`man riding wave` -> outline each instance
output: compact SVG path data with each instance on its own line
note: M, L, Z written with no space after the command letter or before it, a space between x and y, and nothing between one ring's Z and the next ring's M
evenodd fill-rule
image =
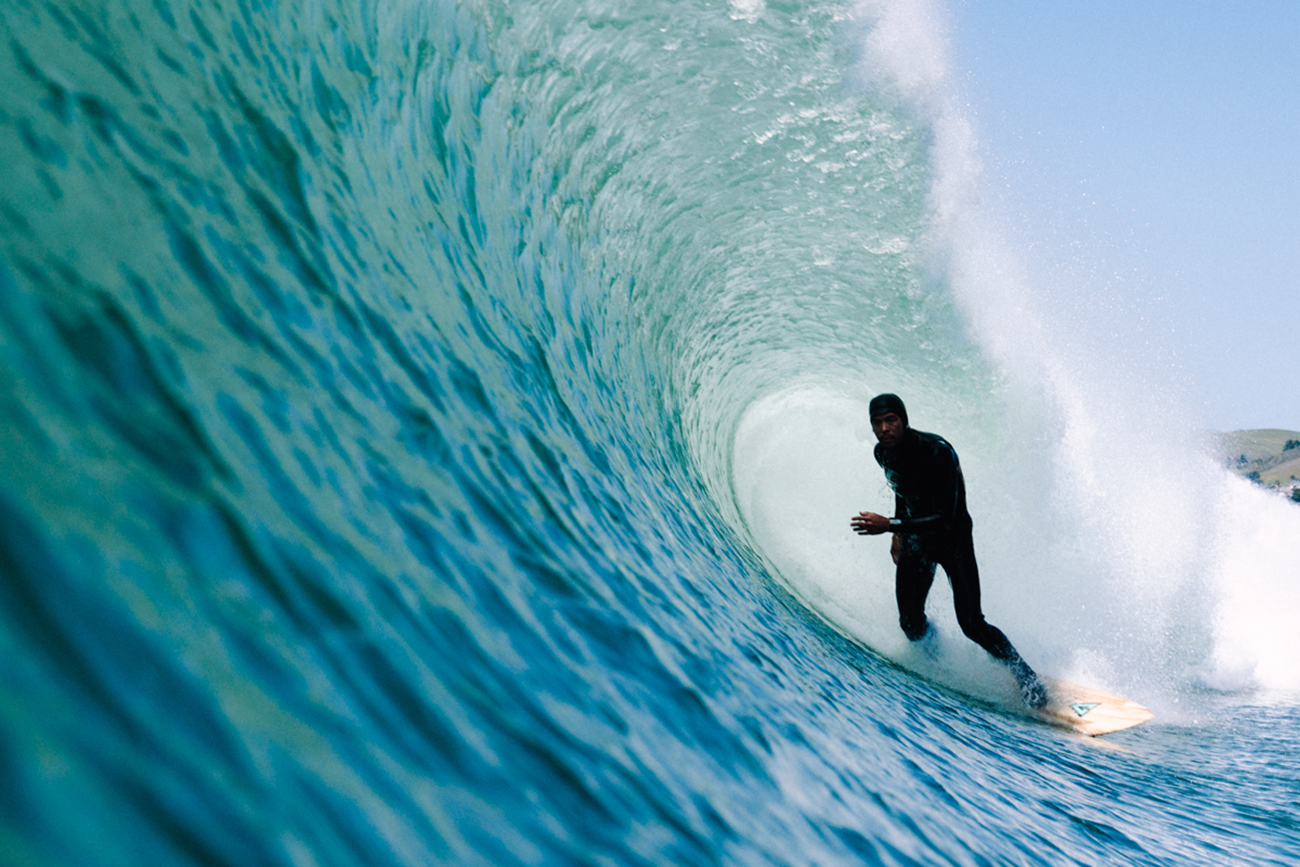
M921 640L931 629L923 609L938 566L942 566L951 584L958 623L965 635L1011 669L1027 706L1040 710L1048 698L1041 681L1000 630L986 621L981 609L978 569L973 546L972 521L967 509L964 481L956 451L940 436L911 429L903 401L895 394L880 394L868 405L872 428L877 440L873 454L895 494L895 516L891 518L865 511L850 519L853 530L862 536L892 533L891 554L896 565L896 595L901 627L911 641Z

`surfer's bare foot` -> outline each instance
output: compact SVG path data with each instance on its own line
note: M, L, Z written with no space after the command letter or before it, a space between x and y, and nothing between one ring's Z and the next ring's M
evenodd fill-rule
M938 633L932 623L927 623L926 629L921 637L912 641L912 645L917 648L924 657L932 661L937 660L939 651L938 644Z
M1040 710L1045 707L1048 701L1048 697L1045 689L1040 681L1039 682L1036 677L1032 683L1021 684L1021 691L1023 699L1028 707L1034 710Z
M1022 698L1027 707L1034 710L1041 710L1048 703L1048 696L1045 688L1035 672L1022 660L1017 659L1011 666L1012 672L1020 688Z

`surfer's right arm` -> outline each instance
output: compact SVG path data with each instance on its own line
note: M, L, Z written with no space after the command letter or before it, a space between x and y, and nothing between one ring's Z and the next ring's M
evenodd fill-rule
M860 535L878 535L889 531L894 520L873 512L862 512L851 518L851 528Z
M921 517L898 517L906 515L907 508L901 496L896 495L895 517L890 519L888 530L896 535L927 533L939 528L943 522L943 516L939 514L926 515Z
M896 534L919 534L932 532L944 526L943 515L935 514L916 518L909 517L889 519L889 526L885 529Z

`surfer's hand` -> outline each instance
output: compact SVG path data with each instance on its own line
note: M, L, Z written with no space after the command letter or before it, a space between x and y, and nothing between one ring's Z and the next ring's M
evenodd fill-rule
M851 519L851 528L860 535L877 535L889 531L889 519L881 515L869 512L862 512Z
M892 539L890 552L893 562L897 565L900 555L902 538L900 534L895 533Z

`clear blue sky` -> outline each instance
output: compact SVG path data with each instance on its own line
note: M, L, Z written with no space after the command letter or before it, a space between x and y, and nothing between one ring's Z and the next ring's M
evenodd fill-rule
M1174 353L1208 407L1207 423L1221 430L1275 426L1300 431L1300 0L1048 3L1037 0L951 0L954 71L977 125L987 189L1004 197L999 206L1044 250L1134 306L1124 315L1145 315L1144 327Z

